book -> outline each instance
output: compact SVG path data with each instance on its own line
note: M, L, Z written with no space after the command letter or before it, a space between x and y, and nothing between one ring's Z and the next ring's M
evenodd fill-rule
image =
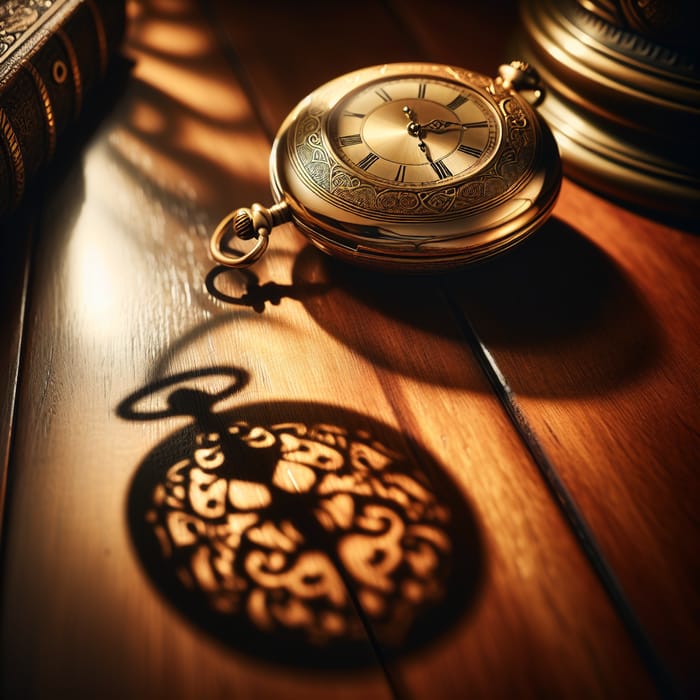
M92 89L105 77L110 59L123 40L126 22L125 2L121 0L8 0L0 3L0 215L10 212L21 201L28 184L53 157L62 134L80 115Z

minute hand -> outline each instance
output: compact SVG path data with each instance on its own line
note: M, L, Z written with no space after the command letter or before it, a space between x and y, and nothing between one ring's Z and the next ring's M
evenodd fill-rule
M424 124L420 125L420 130L433 133L443 133L448 131L461 130L472 128L487 127L487 121L482 121L463 123L454 122L436 119Z

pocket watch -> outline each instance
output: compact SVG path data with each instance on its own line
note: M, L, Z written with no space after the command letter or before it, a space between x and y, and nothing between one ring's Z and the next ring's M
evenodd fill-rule
M341 76L321 86L301 101L282 123L269 155L271 187L275 203L268 208L258 204L232 211L219 223L210 240L212 259L229 267L246 267L264 254L272 228L290 221L319 249L341 259L379 270L431 272L451 269L493 256L523 240L549 218L561 184L561 167L556 142L535 109L545 93L536 70L521 61L501 66L495 79L458 67L428 63L399 63L368 67ZM240 253L229 244L233 237L250 241L247 252Z

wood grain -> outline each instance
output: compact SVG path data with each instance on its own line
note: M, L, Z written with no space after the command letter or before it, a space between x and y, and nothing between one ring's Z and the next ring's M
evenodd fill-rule
M654 676L536 464L536 459L484 372L478 341L483 341L505 376L526 421L594 533L606 559L684 691L692 688L697 649L692 608L697 602L691 533L695 483L690 467L695 445L679 428L694 423L693 392L696 239L612 206L567 181L553 223L515 255L463 275L409 280L351 270L313 250L290 224L275 233L269 255L249 274L213 273L206 242L217 220L234 206L269 200L267 167L270 139L287 111L318 83L362 65L399 60L446 60L487 72L505 49L508 35L489 32L498 15L442 1L427 14L419 3L308 4L304 13L281 1L255 6L152 1L131 3L127 54L134 64L115 106L43 205L32 274L4 535L1 635L3 697L337 698L574 697L655 697ZM276 645L248 647L240 637L220 638L166 594L140 559L132 517L134 492L155 459L173 459L189 423L211 411L210 420L252 420L268 426L284 420L356 425L405 450L442 489L454 518L450 538L460 582L439 618L405 649L392 650L369 624L361 643L363 662L352 668L275 656ZM225 387L237 371L248 378L236 392L206 410L191 403ZM196 393L178 402L160 382L183 373ZM141 390L140 409L163 416L155 421L123 410L125 399ZM467 19L483 29L462 42ZM504 3L500 17L514 19L513 5Z

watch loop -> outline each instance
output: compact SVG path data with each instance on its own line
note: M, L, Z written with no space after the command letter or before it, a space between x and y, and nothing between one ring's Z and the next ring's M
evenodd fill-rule
M516 91L523 95L530 103L534 107L539 105L544 100L545 94L544 85L536 69L526 62L518 60L499 66L499 76L495 81L506 89L511 89Z
M269 243L269 236L273 227L290 220L287 204L281 203L268 208L256 202L249 208L240 208L231 212L220 221L210 239L210 252L215 261L228 267L237 268L242 268L250 266L259 260L265 252ZM231 249L221 249L225 240L232 234L242 240L257 239L254 245L247 253L240 253Z

